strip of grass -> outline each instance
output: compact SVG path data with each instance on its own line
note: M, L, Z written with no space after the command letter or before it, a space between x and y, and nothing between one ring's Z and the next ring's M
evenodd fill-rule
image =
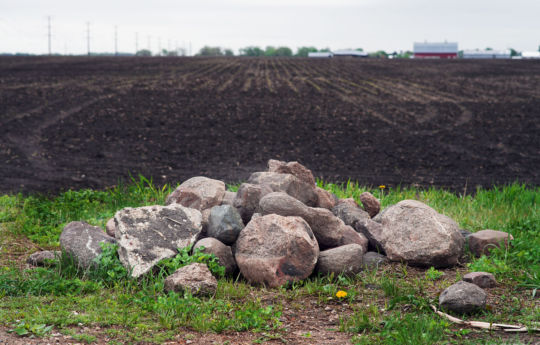
M203 332L246 331L285 332L280 321L286 308L301 311L312 302L318 308L344 306L336 330L351 333L353 343L448 343L483 343L486 338L495 343L509 340L496 334L482 334L478 337L469 337L469 330L463 331L434 316L428 306L436 303L437 292L461 278L459 274L448 278L433 270L414 275L408 266L395 265L377 272L365 272L355 277L313 277L290 287L270 291L250 286L241 280L235 282L221 277L217 294L209 299L163 292L164 274L137 280L130 279L116 257L114 250L106 250L97 273L79 272L72 263L63 261L55 267L21 271L13 267L0 267L0 320L12 329L40 336L52 326L65 333L89 342L96 340L93 335L76 333L71 327L84 326L101 326L109 336L121 342L159 342L173 338L177 329L182 328ZM456 220L461 227L471 231L489 228L510 232L514 237L512 247L495 251L492 256L472 260L469 269L493 272L502 286L496 305L479 317L495 322L531 324L540 317L537 299L532 295L540 285L540 234L539 189L517 184L487 190L477 189L473 195L461 196L440 189L392 188L369 189L353 183L338 185L318 181L319 185L333 192L341 198L352 197L358 201L362 192L369 191L381 200L384 207L404 199L417 199ZM158 188L142 176L134 183L102 191L85 190L64 192L57 196L41 196L5 195L0 197L0 237L7 232L12 236L25 236L42 247L57 248L59 236L65 224L79 219L101 227L121 208L163 203L172 186L166 185ZM186 252L183 259L163 262L162 271L169 271L186 260ZM335 297L340 289L348 295L342 299ZM273 297L260 300L264 294ZM410 336L410 330L414 330L415 337Z

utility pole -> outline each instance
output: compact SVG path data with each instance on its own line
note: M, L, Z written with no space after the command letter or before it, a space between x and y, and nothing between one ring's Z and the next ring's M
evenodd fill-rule
M114 42L115 56L118 56L118 47L117 42L118 44L117 26L115 24L114 31Z
M161 56L162 49L161 48L161 37L158 37L158 53L157 55Z
M138 36L138 32L136 32L135 35L135 53L136 55L139 50L138 45L138 41L139 37Z
M151 36L148 36L147 39L148 43L147 41L148 47L148 49L151 53Z
M49 56L52 55L51 44L51 16L48 16L48 54Z
M189 45L189 56L192 56L192 44L190 40Z
M87 53L89 57L90 55L90 22L85 23L87 24L87 37L86 35L87 41Z

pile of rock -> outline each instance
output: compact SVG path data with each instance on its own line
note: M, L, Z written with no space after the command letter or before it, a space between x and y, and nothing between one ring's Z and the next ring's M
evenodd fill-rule
M415 200L404 200L380 212L380 203L373 195L364 192L360 197L362 208L352 199L340 199L331 193L316 186L312 172L297 162L269 160L268 171L253 173L246 183L241 184L236 193L227 191L224 182L204 177L194 177L184 182L167 197L166 206L159 205L119 210L107 224L107 235L101 229L81 222L67 224L60 238L61 248L72 256L84 267L92 267L94 258L102 251L98 243L105 241L118 244L120 261L131 271L133 277L138 277L150 271L162 259L176 256L178 248L194 245L216 255L228 274L241 273L249 282L274 287L306 278L314 273L326 274L335 273L355 274L367 267L375 267L389 260L420 266L448 267L457 264L464 247L465 239L456 223L450 218ZM493 244L484 238L476 241L475 234L469 236L471 249L483 251ZM199 284L193 289L207 292L214 283ZM165 286L175 290L177 278L172 278ZM183 269L189 273L196 269Z

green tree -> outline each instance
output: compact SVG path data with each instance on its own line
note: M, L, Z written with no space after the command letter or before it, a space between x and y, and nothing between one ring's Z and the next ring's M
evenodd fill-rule
M299 47L295 56L303 57L307 57L310 52L317 52L317 48L313 47Z
M358 48L354 50L362 52L364 51L363 48Z
M150 50L146 49L142 49L142 50L137 51L135 55L138 56L143 56L147 57L152 56L152 54Z
M259 47L255 46L249 46L247 47L239 49L240 55L247 56L264 56L264 52L266 52Z
M388 55L385 51L381 50L380 50L373 53L369 53L370 58L371 57L378 58L387 58L388 56Z
M276 56L276 48L272 46L268 46L265 48L264 55L265 56Z
M293 55L292 51L290 48L283 46L276 48L275 56L284 56L289 57Z
M234 56L234 54L233 50L229 49L225 49L224 51L224 55L227 56Z
M328 46L327 48L320 49L319 52L331 52L331 50Z
M520 55L519 54L515 49L511 48L510 49L510 55L511 57L516 56Z
M199 53L195 55L202 56L222 56L223 54L220 47L216 47L204 46L204 47L200 49Z

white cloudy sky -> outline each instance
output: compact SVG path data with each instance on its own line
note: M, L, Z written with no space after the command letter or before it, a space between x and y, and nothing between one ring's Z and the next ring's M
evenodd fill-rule
M383 49L388 51L411 50L414 41L458 41L460 50L490 47L497 49L514 48L519 51L537 50L540 44L540 0L300 0L46 0L0 0L0 52L20 52L47 53L47 17L51 15L52 31L52 51L60 53L86 53L86 22L90 22L91 51L114 51L114 26L118 27L118 51L131 52L135 51L135 34L139 35L139 49L150 47L157 52L159 40L162 48L189 47L190 41L193 53L204 45L215 45L236 49L250 45L284 45L294 48L306 45L336 49L361 47L368 51Z

